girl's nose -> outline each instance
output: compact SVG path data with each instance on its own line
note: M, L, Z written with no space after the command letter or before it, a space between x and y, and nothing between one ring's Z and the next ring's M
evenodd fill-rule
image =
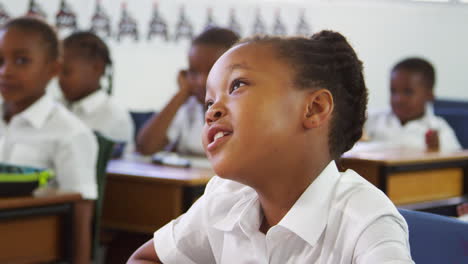
M206 112L205 116L205 120L208 125L220 119L226 115L226 109L218 104L213 104Z
M6 64L7 63L2 63L4 64L0 64L0 75L2 76L6 76L10 74L11 74L11 67Z

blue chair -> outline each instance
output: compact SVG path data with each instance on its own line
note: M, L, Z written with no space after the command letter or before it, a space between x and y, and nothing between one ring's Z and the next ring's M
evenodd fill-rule
M468 101L464 100L465 101L455 99L441 98L437 98L439 99L435 99L433 103L434 107L434 109L461 109L468 110Z
M139 131L142 127L155 113L154 111L144 112L132 112L131 110L130 114L132 118L134 125L134 138L135 140L137 136Z
M468 263L468 223L453 218L429 213L399 209L400 212L407 221L409 228L409 237L412 257L415 263L434 264L441 264L445 263L456 264Z
M463 101L447 99L436 99L433 104L434 106L434 113L438 116L443 117L453 129L460 143L464 149L468 149L468 101Z
M468 110L462 109L440 109L435 111L435 114L445 119L447 122L453 129L460 143L464 149L468 149Z

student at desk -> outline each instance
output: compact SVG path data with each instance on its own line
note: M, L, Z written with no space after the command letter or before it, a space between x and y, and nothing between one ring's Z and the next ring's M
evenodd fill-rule
M59 41L55 32L50 26L41 20L30 18L18 18L9 21L0 28L0 92L3 98L3 102L0 107L0 161L12 164L23 165L42 168L50 168L55 172L56 180L51 183L52 187L57 187L61 190L79 192L85 200L77 204L74 224L76 232L74 236L75 254L74 263L89 263L90 257L91 225L93 209L93 200L97 198L96 174L97 142L91 130L62 106L54 102L46 93L46 87L48 83L59 71Z
M259 37L242 41L220 57L211 70L207 84L205 125L202 139L208 158L217 174L209 182L204 193L186 213L155 232L154 237L135 252L128 262L132 264L145 263L282 263L413 263L409 251L408 232L406 222L388 198L374 186L353 171L339 172L334 162L361 137L367 100L367 92L362 73L362 65L352 48L341 34L323 30L309 38Z
M162 150L167 146L172 150L182 154L197 155L204 155L202 144L200 139L204 120L204 111L203 106L204 102L206 81L209 72L215 61L239 39L238 35L232 31L228 29L213 27L206 30L196 37L192 42L188 57L189 69L180 71L178 78L179 91L170 101L161 112L151 118L142 128L139 132L137 138L137 149L141 154L150 155Z
M409 58L400 62L393 67L390 78L391 112L382 112L370 114L364 128L367 140L380 143L401 146L423 150L438 151L454 151L462 149L453 130L443 118L435 116L432 109L428 106L434 97L433 89L435 81L435 71L432 65L425 60L418 58Z
M133 123L131 119L130 113L110 97L112 78L111 73L112 63L109 50L106 44L98 36L91 32L75 32L63 40L64 51L63 62L63 68L59 76L60 87L64 96L66 107L92 129L117 142L126 143L129 150L133 150ZM101 87L101 79L105 74L108 79L108 87Z

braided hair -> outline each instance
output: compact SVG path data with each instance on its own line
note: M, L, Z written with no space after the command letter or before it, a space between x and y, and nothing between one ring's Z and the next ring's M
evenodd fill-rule
M239 40L239 35L230 29L218 27L209 27L201 33L192 41L192 45L204 44L224 47L228 49Z
M278 57L290 65L295 72L294 85L300 89L315 88L325 88L331 92L334 102L334 107L329 135L330 155L337 160L342 154L350 149L361 138L363 125L366 119L366 110L368 94L364 80L362 63L344 36L339 33L331 31L322 31L315 34L310 38L298 37L256 36L240 41L240 43L254 43L271 45Z
M53 27L46 22L41 19L32 17L19 17L8 21L7 23L0 27L0 30L15 29L19 30L26 33L37 34L41 38L43 47L44 47L50 60L54 61L58 59L60 55L60 43L56 32Z
M89 31L80 31L71 34L71 35L64 39L63 44L65 49L72 49L82 58L90 60L100 60L104 62L105 68L105 74L107 78L108 82L107 93L110 94L112 93L112 81L113 79L112 62L110 55L110 51L104 41L95 34Z
M397 63L392 69L392 73L399 70L403 70L411 72L420 74L422 76L426 86L432 92L435 82L435 72L434 68L432 64L426 60L421 58L407 58Z

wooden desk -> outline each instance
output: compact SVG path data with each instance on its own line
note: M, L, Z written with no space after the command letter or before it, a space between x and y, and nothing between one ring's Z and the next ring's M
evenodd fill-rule
M109 162L107 170L108 174L104 199L102 224L104 228L148 234L152 234L157 229L186 211L190 206L203 192L206 184L215 173L210 169L188 168L176 168L156 165L142 162L119 160L113 160Z
M0 263L39 263L64 261L71 264L73 255L72 249L73 233L73 214L74 204L82 199L79 193L70 193L68 194L57 194L45 197L34 197L0 198Z
M468 150L452 153L426 152L404 149L392 149L394 150L368 151L359 151L346 153L342 158L340 162L341 167L345 169L350 168L356 171L387 194L396 205L438 200L459 196L468 193Z

